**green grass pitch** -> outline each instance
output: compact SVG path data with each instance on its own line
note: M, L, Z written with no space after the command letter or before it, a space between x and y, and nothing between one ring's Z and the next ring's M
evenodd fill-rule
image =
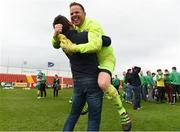
M4 90L0 87L0 131L62 131L63 126L66 119L70 111L71 106L68 102L72 94L72 89L64 89L59 92L59 96L54 98L52 89L47 89L47 97L39 100L36 97L36 89L30 90L15 89L11 90ZM170 105L165 103L163 104L159 104L146 102L142 102L143 109L137 111L133 110L132 105L123 103L125 107L129 113L132 119L133 125L132 130L135 131L176 131L180 130L180 102L175 105ZM104 98L103 107L100 131L118 131L122 130L121 127L119 118L114 106L112 105L111 100L105 99ZM77 125L76 123L75 131L86 131L87 125L87 115L84 115L79 118Z

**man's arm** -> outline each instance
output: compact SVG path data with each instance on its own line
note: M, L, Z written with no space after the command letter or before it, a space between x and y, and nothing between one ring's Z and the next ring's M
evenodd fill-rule
M157 75L156 78L157 81L160 81L162 79L162 75Z
M54 48L59 49L60 47L60 42L58 38L57 37L53 37L52 40L52 44Z
M62 24L56 24L54 27L54 34L52 40L52 44L54 48L59 49L60 47L60 42L58 36L62 31Z
M77 45L82 44L84 44L88 42L88 32L80 32L75 35L77 36L73 36L77 38L76 39L74 42L76 43L76 45L72 43L71 40L70 40L65 36L62 34L61 33L58 37L58 40L56 38L54 40L53 38L54 44L54 48L56 45L62 48L65 52L69 54L70 52L72 55L72 52L78 52L76 51L75 51L74 47ZM110 45L111 44L111 40L110 37L106 36L103 36L101 37L103 45L101 46L106 46L106 47ZM61 42L57 43L57 41L59 40Z

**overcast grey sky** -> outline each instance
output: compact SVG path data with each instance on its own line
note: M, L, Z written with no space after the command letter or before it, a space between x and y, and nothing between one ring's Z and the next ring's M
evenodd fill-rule
M172 66L176 66L180 70L180 0L104 0L76 0L83 4L86 10L87 16L96 19L102 26L106 34L112 38L112 44L117 60L115 73L120 74L124 70L135 65L141 66L145 70L150 69L155 70L159 68L165 69L166 68L170 69ZM23 61L27 61L27 64L23 67L42 68L47 68L47 62L50 61L55 63L54 69L65 70L69 70L69 64L68 60L61 50L54 49L51 44L51 38L53 33L52 22L55 16L59 14L66 15L69 19L69 5L72 0L1 0L0 3L0 58L0 65L21 67Z

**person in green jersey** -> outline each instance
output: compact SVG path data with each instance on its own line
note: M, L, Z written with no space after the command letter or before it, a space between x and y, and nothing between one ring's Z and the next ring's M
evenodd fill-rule
M153 101L153 90L155 86L154 82L151 71L148 70L146 73L147 73L146 79L147 83L148 95L148 99L149 101Z
M45 74L46 73L43 73L41 83L42 88L41 89L41 97L44 97L42 98L46 97L47 93L46 92L46 82L47 78Z
M143 71L140 71L140 75L141 87L141 99L145 101L147 100L148 91L147 90L147 82L145 76L143 75Z
M37 82L36 87L38 91L37 92L37 99L40 99L41 98L40 95L42 87L42 81L43 73L40 71L38 71L38 73L36 77Z
M120 80L117 76L116 74L115 76L112 80L112 84L116 89L118 92L119 93Z
M178 71L177 73L177 68L176 67L172 67L172 71L169 76L169 78L171 81L171 82L173 89L173 104L175 104L177 100L177 96L178 94L179 98L180 101L180 74ZM177 93L177 95L175 94Z

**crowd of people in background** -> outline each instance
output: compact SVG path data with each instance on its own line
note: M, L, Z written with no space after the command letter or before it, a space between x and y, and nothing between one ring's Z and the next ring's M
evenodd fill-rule
M179 101L180 101L180 72L177 72L177 68L173 66L170 72L167 68L163 71L162 69L157 69L157 71L153 73L149 70L145 72L140 68L142 67L135 66L123 72L123 78L121 79L120 80L116 74L112 79L112 85L115 87L119 94L121 99L125 102L133 105L133 109L135 110L139 110L142 108L141 104L141 100L145 101L146 102L154 102L158 104L165 103L169 104L174 105ZM39 71L37 75L37 84L36 86L38 90L37 93L37 97L38 99L46 97L46 75L40 71ZM59 84L59 80L58 75L55 75L52 87L53 87L53 93L54 97L58 96ZM89 107L85 107L86 111ZM87 113L88 111L84 112Z
M124 101L128 103L133 104L135 110L138 110L142 108L140 104L141 99L142 100L150 102L155 102L159 104L162 103L167 103L173 105L179 100L180 102L180 72L177 72L177 68L173 66L171 71L167 70L166 68L163 72L162 69L157 69L156 74L155 72L153 73L149 70L144 73L143 74L143 70L139 67L136 66L123 72L123 80L119 85L119 90ZM116 77L112 80L117 80L117 75Z
M176 103L179 98L179 102L180 100L180 72L177 72L177 71L176 67L172 67L172 70L170 71L166 68L163 73L162 69L157 69L156 74L154 71L153 73L149 70L144 73L142 69L136 66L131 69L128 69L122 73L124 79L120 80L116 74L112 79L112 84L117 90L122 99L127 103L132 104L134 103L134 109L139 109L141 108L140 104L140 100L159 103L164 103L166 102L172 105ZM38 91L37 92L37 99L46 97L47 93L46 92L46 76L44 72L39 71L37 75L37 84L36 86ZM54 75L53 88L53 93L54 97L58 96L59 84L59 80L58 75Z
M163 73L162 69L157 69L156 74L154 71L153 73L149 70L144 73L140 67L135 66L133 68L123 72L123 77L122 81L121 81L116 74L112 80L112 84L117 90L122 99L127 103L133 104L133 99L134 101L134 109L139 109L141 108L140 104L140 100L159 103L164 103L166 102L170 104L175 104L179 98L180 101L180 72L177 72L177 71L176 67L172 67L172 70L170 71L166 68ZM44 72L39 71L37 75L37 84L36 86L38 90L37 93L37 99L41 98L46 97L47 93L46 92L46 76ZM58 96L59 84L59 80L58 75L54 75L53 88L53 93L54 97Z

